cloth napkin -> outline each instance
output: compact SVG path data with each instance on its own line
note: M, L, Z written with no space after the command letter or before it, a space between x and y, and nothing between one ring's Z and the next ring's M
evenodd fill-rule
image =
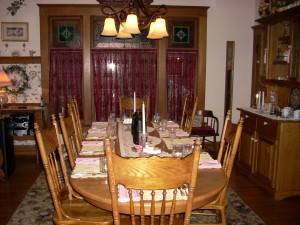
M97 132L95 133L88 133L87 137L85 138L88 140L94 140L106 138L107 136L106 132Z
M79 154L81 156L86 156L99 155L104 154L104 150L103 146L83 146Z
M82 146L103 146L103 141L82 141Z
M179 126L180 125L172 121L167 121L167 127L169 128L171 127L178 128Z
M106 129L107 125L108 127L108 122L92 122L91 128L89 129L100 129L101 130Z
M218 168L222 168L222 165L216 160L210 160L212 161L208 161L202 162L200 161L199 165L199 169L203 169ZM201 156L200 157L201 159Z
M124 186L119 184L118 187L118 191L119 195L118 200L120 202L129 202L129 195L128 191ZM151 190L144 190L144 197L143 195L144 200L152 200ZM155 201L158 201L163 199L162 192L162 190L156 190L155 193ZM133 201L139 201L140 199L139 190L133 190L132 192L133 197ZM175 189L169 189L168 191L167 189L166 200L172 200L173 198L173 190ZM188 197L185 195L183 196L181 195L179 189L178 192L179 193L176 198L178 200L187 200Z
M95 121L93 122L92 123L92 127L93 125L98 126L107 126L108 124L108 122L101 122Z
M176 137L189 137L189 133L186 132L182 130L178 131L176 131Z
M78 157L80 158L76 158L75 164L84 164L86 165L97 164L95 165L99 164L99 157Z
M99 162L96 164L75 164L75 166L71 174L71 177L74 178L92 178L103 177L107 177L107 173L101 173L100 170L100 164Z
M106 132L106 128L101 129L95 128L90 128L89 130L88 128L88 133L99 133L104 132L105 133Z

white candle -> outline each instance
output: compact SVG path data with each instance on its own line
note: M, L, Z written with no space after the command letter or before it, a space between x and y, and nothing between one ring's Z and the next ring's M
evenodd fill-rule
M264 90L262 93L262 106L264 106Z
M257 92L256 97L256 105L260 104L259 103L259 94Z
M145 128L146 127L145 120L145 106L143 101L142 108L142 130L144 135L146 133Z
M134 107L133 105L134 110L132 111L136 112L136 96L134 91L134 103L133 101Z
M260 105L261 95L261 91L259 91L258 98L258 105Z
M267 49L265 47L264 51L264 55L263 62L265 65L267 61Z

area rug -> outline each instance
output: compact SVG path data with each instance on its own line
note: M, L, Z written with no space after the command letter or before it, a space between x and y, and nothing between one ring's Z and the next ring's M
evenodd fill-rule
M53 206L51 197L48 188L46 181L44 172L42 172L30 189L21 203L13 215L7 225L26 225L30 224L39 225L53 225L52 220ZM232 189L228 188L227 194L228 200L228 206L226 210L227 224L230 225L266 225L240 198ZM205 222L209 222L209 218L205 218L201 217L201 219L192 217L192 222L202 223Z

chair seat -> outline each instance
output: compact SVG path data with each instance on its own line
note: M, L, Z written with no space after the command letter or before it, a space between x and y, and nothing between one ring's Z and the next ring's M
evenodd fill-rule
M86 202L85 200L81 199L75 199L69 200L67 199L62 202L62 209L65 213L64 219L60 220L58 218L56 212L54 212L53 217L54 223L57 224L84 224L86 225L91 224L112 225L113 223L112 212L103 210L96 207Z
M205 126L197 127L193 127L192 130L191 135L195 135L203 137L206 136L218 136L218 133L214 132L216 131L211 127L207 125L203 125Z

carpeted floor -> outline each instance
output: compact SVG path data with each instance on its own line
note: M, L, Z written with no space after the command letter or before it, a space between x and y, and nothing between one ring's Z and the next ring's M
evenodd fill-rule
M52 202L46 181L44 172L42 172L30 189L22 202L10 220L8 225L23 225L27 224L44 225L52 225L52 219L53 207ZM229 188L227 193L228 197L228 206L226 210L227 222L228 225L265 225L265 223L243 202L236 193ZM201 217L201 220L193 218L192 217L192 221L200 223L202 222L206 222L210 219Z

